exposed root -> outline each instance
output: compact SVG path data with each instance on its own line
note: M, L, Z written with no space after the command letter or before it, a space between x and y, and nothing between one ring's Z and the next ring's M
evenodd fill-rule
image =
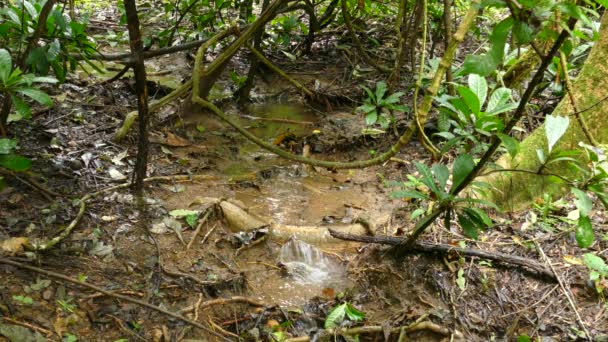
M408 246L407 251L426 252L430 253L435 252L446 254L447 253L457 253L465 256L482 258L495 261L519 266L531 269L552 280L556 280L556 276L552 270L548 269L541 264L534 260L506 254L475 249L465 248L461 248L450 245L440 244L432 244L421 242L414 242ZM373 236L375 237L360 235L358 236L330 230L330 234L335 238L350 241L355 241L369 243L374 243L395 246L400 246L404 242L404 238L385 236Z

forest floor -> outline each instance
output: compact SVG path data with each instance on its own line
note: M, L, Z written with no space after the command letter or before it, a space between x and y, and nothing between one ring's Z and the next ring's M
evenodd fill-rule
M200 230L171 214L173 210L206 210L209 198L234 200L253 214L280 223L305 226L352 222L365 217L378 235L401 236L414 226L409 217L419 203L390 199L387 181L399 181L416 172L412 162L429 160L418 142L409 143L392 161L368 169L334 171L300 166L264 152L208 113L201 112L185 100L162 109L153 120L149 176L187 176L173 181L149 181L146 190L146 210L142 217L128 188L105 190L86 204L86 211L73 233L49 251L39 254L25 253L5 244L3 253L18 252L12 260L35 264L42 269L72 277L117 294L137 298L193 319L231 340L265 338L279 330L289 337L315 335L332 307L346 300L366 314L364 325L381 327L379 331L360 335L364 340L380 340L383 332L418 322L430 323L408 333L410 340L513 340L524 334L550 341L585 339L585 329L595 340L608 339L607 304L594 289L574 238L574 226L565 218L575 208L566 202L538 203L533 210L512 214L492 214L496 225L481 234L478 240L466 239L454 225L448 230L440 223L422 237L424 241L462 246L524 257L549 265L564 285L525 268L452 253L446 255L413 253L398 258L387 247L343 241L317 246L343 269L341 276L318 284L300 283L288 273L278 259L282 242L269 240L243 248L243 238L228 227L218 210L212 210ZM0 242L22 237L48 239L69 224L77 214L80 197L129 181L137 151L132 134L126 142L114 143L111 138L127 111L136 109L136 98L127 77L102 86L100 76L81 74L54 90L55 108L38 112L31 122L10 126L20 138L20 153L34 159L33 174L25 178L7 178L7 186L0 194ZM209 333L157 311L60 279L0 263L0 336L20 336L30 340L60 340L71 334L83 341L144 340L162 341L215 340ZM230 78L220 80L215 96L222 99L224 109L261 137L300 154L305 143L311 146L312 155L323 159L358 160L387 149L396 138L392 133L376 138L360 134L364 121L354 113L355 103L336 103L330 108L306 103L280 79L266 72L254 90L254 104L242 109L230 103ZM296 63L275 55L281 67L304 84L346 99L359 97L358 79L336 65L349 65L345 55L315 54ZM158 59L151 66L171 65L173 81L179 83L191 71L186 53ZM608 214L598 209L591 214L599 237L608 237ZM38 179L60 196L48 195L27 184L27 179ZM592 248L605 253L608 243L604 238ZM277 117L299 122L287 124L264 120ZM397 129L406 123L407 117L397 118ZM162 86L149 92L162 97ZM155 80L167 86L168 75ZM238 58L231 67L239 69Z

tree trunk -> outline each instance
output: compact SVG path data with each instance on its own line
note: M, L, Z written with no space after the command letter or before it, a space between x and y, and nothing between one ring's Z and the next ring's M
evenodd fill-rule
M581 112L580 115L589 128L589 133L600 144L608 144L608 123L606 114L608 110L608 77L608 15L603 15L599 36L587 60L573 85L572 91L577 109ZM503 209L513 211L521 209L544 193L549 193L555 197L563 194L566 189L551 182L547 176L543 176L520 172L498 172L485 177L481 177L477 180L490 183L494 188L487 194L487 198L499 205ZM513 169L539 171L541 165L536 154L537 149L547 150L547 141L543 124L521 142L520 151L514 159L505 154L496 163L507 169ZM553 111L553 115L570 116L570 125L567 131L554 148L564 150L580 149L579 142L590 144L575 117L572 103L568 95L564 97ZM567 177L572 175L565 163L556 163L542 169L544 174L556 174Z

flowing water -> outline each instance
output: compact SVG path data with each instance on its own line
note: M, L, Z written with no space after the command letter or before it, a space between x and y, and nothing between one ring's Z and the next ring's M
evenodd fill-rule
M279 256L279 260L286 268L288 272L298 284L317 284L322 285L332 283L332 279L337 279L344 276L343 269L336 263L327 257L317 248L305 242L292 238L282 246Z

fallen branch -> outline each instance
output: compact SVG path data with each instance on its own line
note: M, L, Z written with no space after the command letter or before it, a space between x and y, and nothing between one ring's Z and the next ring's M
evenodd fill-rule
M534 260L517 256L496 252L491 252L478 249L464 248L457 247L445 244L431 244L423 242L415 242L409 245L407 251L412 251L430 253L443 253L441 254L456 253L470 257L477 257L503 263L511 264L531 269L540 274L552 280L556 280L555 274L541 264ZM404 238L385 236L375 236L357 235L339 232L330 229L329 232L335 238L344 240L395 246L402 246Z
M198 322L194 321L165 309L140 300L118 294L104 289L98 286L88 283L54 272L35 267L5 258L0 258L0 263L27 270L53 278L58 279L77 285L88 288L106 295L115 298L139 305L153 310L163 314L182 321L193 326L201 329L212 335L217 337L224 341L231 341Z
M396 327L389 330L391 334L398 334L402 331L409 332L413 332L427 330L440 335L449 336L453 335L455 340L462 340L464 337L462 333L456 330L452 332L450 330L435 323L427 321L423 321L421 322L416 322L404 327ZM330 335L353 335L377 333L385 333L385 327L381 326L361 326L363 327L330 329L325 331ZM284 340L287 342L307 342L311 340L309 336L303 336Z

